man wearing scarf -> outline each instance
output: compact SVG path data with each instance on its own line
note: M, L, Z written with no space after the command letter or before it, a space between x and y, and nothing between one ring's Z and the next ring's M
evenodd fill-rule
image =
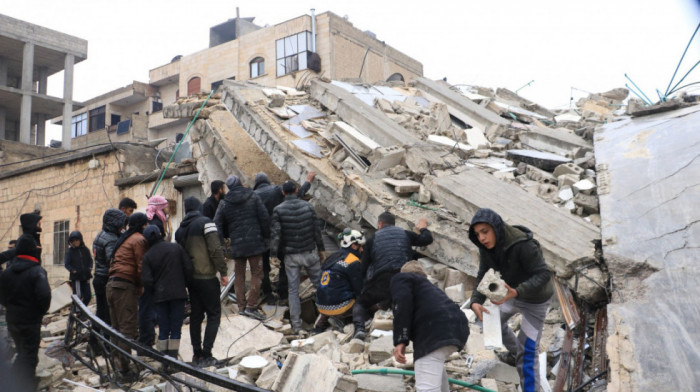
M147 242L142 233L146 226L148 219L144 213L135 213L129 219L129 229L121 235L115 246L113 260L110 266L107 288L107 296L112 326L126 337L135 340L138 336L138 324L137 319L139 295L144 291L141 283L142 265L142 260L148 246ZM116 366L123 381L127 382L136 378L137 374L129 369L129 361L118 353L115 357ZM127 352L131 351L128 345L119 345Z
M146 210L146 215L148 219L148 224L157 226L160 230L162 238L166 239L166 242L170 240L170 235L171 231L169 226L169 222L166 214L168 213L168 201L164 197L156 195L148 199L148 204Z

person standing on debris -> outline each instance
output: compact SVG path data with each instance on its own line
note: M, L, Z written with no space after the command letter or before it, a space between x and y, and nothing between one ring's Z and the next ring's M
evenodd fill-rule
M284 201L284 197L282 189L279 185L272 185L266 173L262 172L255 175L254 191L262 200L270 216L272 216L274 208ZM271 270L269 253L267 248L263 255L263 271L264 273L261 287L263 293L268 299L272 298L272 287L269 276ZM277 295L281 299L287 298L287 294L288 286L284 261L284 255L281 254L276 256L280 262L279 273L279 279L277 287ZM312 171L308 173L306 180L297 191L297 197L303 198L310 189L311 185L315 177L316 173Z
M214 219L219 233L221 244L224 244L224 236L230 237L230 246L228 250L230 257L234 259L235 269L234 288L239 309L242 314L260 320L265 319L265 315L258 309L258 300L263 273L262 266L262 254L265 250L265 241L269 236L270 229L269 216L262 202L252 189L246 187L236 175L230 175L226 181L226 185L229 190L221 202ZM246 298L246 259L250 265L251 277L249 298Z
M202 214L206 217L213 220L215 216L219 204L221 199L225 196L226 191L224 182L220 180L216 180L211 182L210 186L211 194L204 202Z
M296 196L297 190L296 184L292 181L287 181L281 186L286 199L273 210L271 229L270 253L271 257L284 253L289 288L288 292L289 308L292 327L295 334L299 334L302 330L301 309L299 290L301 268L305 269L314 287L318 289L320 278L321 260L325 259L325 250L315 211L309 202L300 199Z
M398 273L403 265L414 258L412 246L427 246L433 242L432 233L427 229L428 223L427 218L420 218L415 227L421 234L395 227L395 216L389 212L384 212L378 216L378 229L373 237L367 240L362 257L362 264L364 280L363 289L353 308L353 322L355 327L354 338L361 339L366 338L365 323L369 316L369 311L375 306L385 309L390 305L391 299L390 284L391 278Z
M211 219L202 215L202 203L196 197L188 197L184 202L185 216L175 234L176 241L185 248L192 261L194 270L192 282L189 291L191 305L190 326L190 336L193 349L193 362L195 366L207 367L216 364L216 359L211 355L220 323L221 311L220 295L221 289L219 282L225 287L228 283L228 272L216 225ZM206 313L207 321L203 343L201 333L201 326ZM219 271L220 279L215 276Z
M148 243L149 247L143 258L143 264L141 280L145 291L151 292L156 309L159 332L156 347L158 351L177 359L180 344L181 330L185 314L185 304L187 297L186 287L190 287L193 270L192 262L184 249L178 244L163 241L158 228L154 226L150 226L145 229L143 234Z
M106 287L108 282L110 263L114 254L114 249L127 220L126 214L120 210L111 208L105 211L102 221L103 222L102 229L97 235L93 241L93 254L95 266L93 282L93 287L96 299L96 315L107 324L111 326L111 321L109 308L107 300ZM96 340L91 337L91 341L95 346Z
M131 216L134 212L137 207L137 205L135 201L130 198L126 197L121 200L118 206L119 210L126 214L127 218Z
M74 294L81 298L82 302L87 306L90 302L92 295L90 287L90 280L92 276L93 261L89 249L84 245L83 238L81 231L74 231L69 234L68 243L69 241L69 248L66 253L65 257L64 266L69 272L69 281Z
M393 305L392 307L394 318L393 324L394 356L398 363L406 363L405 348L413 340L414 356L415 384L417 392L449 392L449 385L444 363L449 355L462 349L466 344L469 334L468 320L462 311L446 294L427 279L427 275L418 261L408 261L391 280L390 286Z
M38 362L38 357L42 320L51 305L51 292L46 273L37 257L38 249L33 235L25 233L17 240L16 255L7 269L0 276L0 302L6 309L6 318L10 334L14 341L17 354L11 373L16 377L18 384L25 386L27 391L36 391L37 381L35 373ZM37 220L38 228L41 224ZM6 386L3 379L3 386Z
M510 355L510 361L516 364L521 380L521 385L524 392L539 391L539 370L538 347L543 328L544 321L554 290L550 272L543 258L539 243L533 238L533 234L528 228L521 226L513 226L506 224L496 212L486 207L477 211L472 220L469 230L469 239L480 248L480 262L476 282L477 287L487 271L492 268L501 274L508 291L503 301L492 301L500 307L503 342ZM475 290L471 298L471 308L481 321L484 313L489 311L482 306L487 297ZM523 316L520 331L517 337L508 325L508 320L518 312Z
M109 269L109 280L107 286L107 296L112 326L127 338L135 340L139 337L139 333L137 317L138 313L138 299L143 290L141 282L142 262L143 256L146 252L148 245L142 234L148 223L146 215L142 213L134 213L129 219L129 229L121 235L114 247L113 259ZM129 369L129 360L115 352L115 361L121 380L128 381L136 379L138 374ZM129 346L125 344L118 345L127 352L131 352Z
M148 205L146 209L146 215L148 219L148 224L157 226L160 229L161 237L169 241L171 231L169 225L169 221L167 216L168 212L168 202L163 196L155 195L148 199Z
M364 234L358 231L347 228L337 236L342 248L326 258L321 266L321 272L320 284L316 292L316 304L319 314L315 324L313 332L318 333L324 332L330 322L334 328L342 330L343 318L352 314L352 309L356 299L361 293L363 280L360 260L365 240Z

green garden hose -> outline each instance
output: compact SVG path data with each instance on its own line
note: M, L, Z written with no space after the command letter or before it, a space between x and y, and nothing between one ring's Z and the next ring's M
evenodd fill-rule
M351 374L396 374L404 375L415 376L415 372L410 370L398 369L381 368L379 369L363 369L353 370ZM481 386L467 383L463 381L450 378L448 378L449 383L457 385L466 387L472 389L483 392L497 392L490 389L485 388Z

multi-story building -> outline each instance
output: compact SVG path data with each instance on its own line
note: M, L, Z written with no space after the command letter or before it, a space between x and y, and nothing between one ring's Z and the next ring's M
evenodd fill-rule
M45 124L47 120L61 114L65 117L69 117L78 104L72 101L73 79L73 68L75 64L87 58L87 41L79 38L0 14L0 139L19 141L23 143L45 145ZM64 91L62 99L47 95L47 77L64 70ZM70 123L63 126L64 147L70 147Z

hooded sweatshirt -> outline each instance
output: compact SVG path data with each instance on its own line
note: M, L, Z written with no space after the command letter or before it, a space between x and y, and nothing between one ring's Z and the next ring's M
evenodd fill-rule
M8 268L0 276L0 303L7 308L6 320L12 324L34 324L41 323L43 316L48 310L51 300L51 290L48 283L46 272L41 265L39 260L31 254L36 253L36 243L32 235L24 234L18 240L16 250L17 254Z
M504 281L518 292L517 299L532 303L541 303L549 299L553 294L553 285L550 272L544 260L538 241L533 238L533 233L527 228L523 226L513 226L506 224L498 214L492 210L484 208L477 211L472 220L469 230L469 238L480 249L480 263L476 281L477 286L487 271L491 268L500 273ZM496 237L496 246L492 249L488 249L480 243L473 227L478 223L487 223L494 229ZM471 298L472 303L484 304L486 297L475 289Z
M84 244L82 234L78 231L74 231L70 233L68 240L70 245L66 253L64 265L66 269L70 272L70 281L82 281L90 279L92 277L91 270L92 272L93 261L89 250ZM75 240L80 240L79 246L75 247L71 244Z
M228 275L227 267L220 241L216 225L212 220L202 214L202 204L194 197L188 197L184 203L186 214L178 229L175 234L175 239L187 252L192 261L194 270L193 275L193 279L215 279L218 271L223 277Z
M144 289L152 293L154 303L187 298L186 287L191 283L192 271L192 264L186 252L180 245L162 240L158 228L154 226L148 226L143 234L148 242L149 249L143 257L143 263L141 279Z

